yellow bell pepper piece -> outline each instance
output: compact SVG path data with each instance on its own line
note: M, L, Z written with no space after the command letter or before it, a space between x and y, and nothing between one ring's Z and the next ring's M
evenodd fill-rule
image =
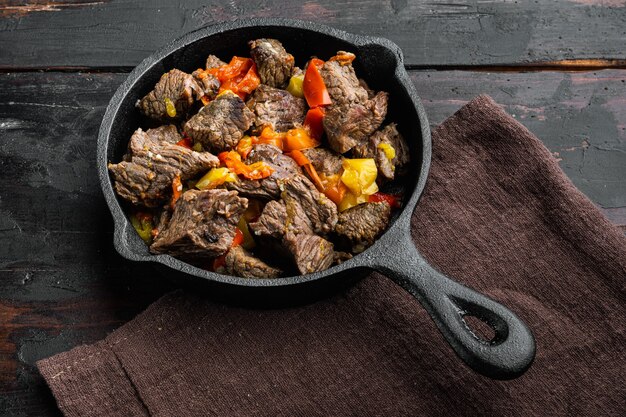
M177 113L175 105L169 97L165 97L164 102L166 107L166 111L169 117L173 118L176 117Z
M360 159L346 159L343 160L343 166L344 170L341 179L351 193L358 197L363 194L370 195L378 191L378 187L376 181L378 171L374 159L370 158Z
M152 239L152 230L154 226L152 222L148 216L139 216L135 214L130 214L130 220L131 224L143 241L149 244Z
M245 249L250 250L254 248L256 244L253 237L250 232L246 221L244 217L242 216L239 221L237 226L241 231L243 235L243 241L240 245Z
M377 147L377 148L382 150L389 161L393 160L396 156L396 154L395 150L392 145L391 145L387 143L380 143Z
M288 85L286 89L289 93L296 97L303 98L304 96L303 86L304 74L296 75L291 77Z
M210 189L214 188L226 182L235 182L238 180L237 175L233 173L227 168L213 168L202 177L195 185L195 187L201 190Z

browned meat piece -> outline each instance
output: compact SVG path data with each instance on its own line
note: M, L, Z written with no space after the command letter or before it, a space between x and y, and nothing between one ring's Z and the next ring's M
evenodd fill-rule
M265 200L279 198L281 192L277 181L289 178L302 173L302 171L295 161L288 156L284 155L280 149L272 145L266 144L254 145L246 160L246 164L250 164L261 161L265 162L274 168L272 175L262 180L250 180L242 179L235 183L228 183L226 184L229 189L237 190L243 196Z
M282 198L285 204L289 218L294 218L297 213L302 213L309 219L311 228L314 233L325 234L332 231L337 221L337 208L335 204L323 194L318 191L311 181L302 175L299 175L280 182L283 189Z
M381 130L374 133L367 142L359 144L352 149L353 156L359 158L374 158L379 172L378 179L393 180L396 172L401 172L406 167L410 157L408 145L402 136L398 131L395 123L391 123ZM384 146L390 146L395 153L395 157L390 160L385 152Z
M267 264L261 260L255 257L243 248L239 246L229 249L225 259L225 273L245 278L275 278L282 275L282 271Z
M248 203L247 199L238 197L236 192L220 189L204 190L205 191L192 190L186 191L176 203L172 217L167 228L159 233L150 249L154 253L163 253L186 258L207 258L221 256L231 247L236 230L236 226Z
M304 235L306 234L295 235L290 233L285 236L284 241L284 245L292 255L298 270L301 274L311 273L324 270L331 266L334 260L334 252L332 243L317 235Z
M192 73L192 75L200 87L201 85L203 95L207 97L212 100L217 96L220 87L220 83L218 79L213 75L208 73L202 69L198 69Z
M300 273L307 273L322 270L331 265L334 259L333 244L314 233L327 233L332 231L337 220L337 213L336 206L315 188L313 184L303 175L299 175L290 179L280 182L283 189L282 201L270 201L265 207L262 214L257 221L249 224L255 236L259 237L264 245L275 247L275 253L281 252L281 248L287 251L286 255L291 258Z
M217 68L221 66L226 65L226 63L214 55L209 55L207 58L205 66L206 70L210 69Z
M339 251L335 251L334 254L334 264L338 265L352 258L353 256L351 253L347 252Z
M283 132L301 125L304 121L307 109L306 104L304 99L296 97L284 90L278 89L261 84L254 92L247 104L247 105L254 113L256 117L255 124L255 132L259 134L263 127L269 125L276 131Z
M248 43L251 49L250 54L256 65L261 83L277 88L285 88L287 85L292 74L294 66L294 59L292 55L287 52L279 41L274 39L257 39Z
M281 239L286 233L301 234L314 234L311 226L311 222L305 213L301 210L291 210L288 212L285 203L282 201L271 200L265 207L261 215L256 222L250 223L249 227L257 237L271 237L275 239Z
M352 252L357 253L361 252L371 245L380 234L385 230L388 225L389 219L391 212L391 207L385 202L377 202L375 203L364 203L351 208L339 214L339 218L335 228L336 233L340 239L345 241L351 246Z
M229 92L225 92L205 106L195 115L185 123L184 128L185 132L196 142L200 142L204 148L216 153L229 150L236 146L245 131L251 127L254 119L253 113L246 107L244 102L236 94Z
M202 88L195 80L193 76L176 69L175 69L163 74L153 90L143 98L137 102L137 106L143 114L155 120L163 122L170 120L180 120L185 118L194 101L202 96ZM167 113L166 104L166 99L170 99L176 109L176 114L173 118Z
M156 238L161 232L167 228L171 219L172 214L172 210L169 204L166 204L162 209L162 210L158 217L157 223L155 227L156 233L153 230L153 237Z
M332 101L332 106L342 106L350 104L364 104L368 99L368 93L366 89L361 86L353 68L352 65L342 65L337 61L326 61L322 67L320 72Z
M317 148L303 149L301 152L307 157L317 172L319 174L323 174L326 176L330 176L341 173L343 169L342 165L343 161L343 157L339 154L328 149L319 147L321 148Z
M201 153L173 144L181 139L174 126L163 126L145 132L140 128L131 137L129 145L129 152L124 161L117 164L109 164L109 169L115 180L115 189L118 195L134 204L150 207L157 207L171 195L172 180L179 174L183 181L219 165L219 159L206 151Z
M358 103L354 104L338 106L334 105L327 111L323 121L324 128L327 135L330 146L335 151L343 154L365 140L378 129L384 120L387 112L388 96L387 92L380 92L372 99L367 101L363 104Z
M366 90L368 98L371 99L375 96L376 92L374 90L370 89L368 85L365 80L364 80L360 78L358 80L360 86Z

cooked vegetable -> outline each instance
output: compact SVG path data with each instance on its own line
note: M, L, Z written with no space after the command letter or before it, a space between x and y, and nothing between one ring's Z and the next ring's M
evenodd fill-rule
M342 181L355 196L359 196L363 194L371 195L378 191L378 186L376 185L377 169L374 159L370 158L360 159L350 159L346 158L343 162L344 171L341 178Z
M154 227L152 220L152 215L148 213L142 212L138 212L130 215L130 220L131 224L141 238L145 243L150 243L152 239L152 231Z
M335 175L329 176L320 175L321 181L324 186L324 194L332 201L339 206L342 201L343 200L348 189L345 185L341 180L341 176L339 173Z
M314 108L318 106L329 105L331 104L330 96L319 71L324 62L324 61L313 57L309 62L303 81L303 90L304 96L310 108Z
M319 140L322 136L324 132L323 121L324 115L324 111L322 107L318 107L309 109L306 115L305 120L303 125L308 131L312 137Z
M217 77L220 82L220 86L219 93L229 90L238 95L245 100L246 96L256 89L261 82L256 70L256 66L251 58L246 58L234 56L230 63L219 67L206 70L206 72Z
M253 249L256 245L256 243L248 228L247 222L243 216L240 218L237 228L242 232L243 240L241 246L245 249L249 250Z
M304 75L302 74L292 76L286 89L290 93L294 96L300 98L304 98L303 85Z
M166 111L169 117L174 118L176 117L177 113L176 108L172 100L168 97L167 97L163 99L166 107Z
M374 159L369 158L363 159L349 159L345 158L343 162L344 171L341 177L341 181L348 189L339 206L340 212L359 204L369 201L369 196L379 191L376 183L377 173L377 168Z
M192 149L197 152L203 152L204 150L202 144L199 142L197 142L193 144ZM188 140L191 142L191 139Z
M319 141L311 136L306 129L302 128L295 128L289 130L286 134L284 138L283 145L283 150L287 152L304 149L316 147L320 145Z
M237 229L231 245L231 248L241 245L244 241L244 235L242 231L238 227ZM225 265L225 262L227 253L224 254L214 259L212 267L213 271L217 271L217 270Z
M192 140L188 137L183 137L183 139L182 139L176 143L176 145L184 147L188 149L192 149Z
M401 196L397 195L382 193L383 192L378 192L369 196L368 202L382 202L382 201L386 202L393 208L401 208Z
M223 164L229 169L237 175L241 175L248 179L262 179L270 176L275 170L269 165L263 162L258 162L248 165L244 164L239 153L235 151L227 151L219 154L218 157Z
M354 59L356 58L355 54L343 51L340 51L334 56L329 59L329 61L337 61L343 66L351 64Z
M202 190L215 188L227 182L234 182L238 181L237 175L232 172L227 168L221 167L223 168L213 168L195 183L195 188Z
M395 148L394 150L393 146L387 143L381 143L376 147L384 152L386 158L390 161L394 159L396 155Z
M183 188L182 182L181 181L180 174L179 174L174 177L174 178L172 182L172 196L171 200L170 205L172 209L174 208L176 203L182 194Z

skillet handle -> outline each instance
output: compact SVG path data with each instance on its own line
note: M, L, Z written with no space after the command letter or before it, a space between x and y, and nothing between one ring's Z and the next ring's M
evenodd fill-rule
M447 341L462 360L475 371L494 379L513 379L523 374L533 362L535 354L535 342L532 334L526 325L512 312L502 305L487 297L450 279L429 265L420 255L410 237L406 236L402 242L384 246L393 249L393 253L382 253L375 257L374 268L392 279L415 297L428 312ZM490 341L483 340L472 331L466 321L464 316L473 316L488 324L495 332L494 338Z

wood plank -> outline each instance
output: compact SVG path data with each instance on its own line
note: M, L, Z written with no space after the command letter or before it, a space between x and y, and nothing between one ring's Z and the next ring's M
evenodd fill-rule
M162 294L173 288L150 268L120 259L112 247L111 222L99 188L94 168L96 134L107 103L125 74L17 73L0 75L0 138L0 286L0 409L16 415L58 416L53 400L34 367L37 360L80 344L94 342L138 313ZM485 92L491 95L519 120L534 132L562 159L561 164L573 181L596 202L615 223L626 226L626 110L624 92L626 69L583 73L532 73L524 74L451 71L412 71L411 76L422 97L433 125L438 124L478 93Z
M235 0L228 2L197 0L182 1L160 0L121 1L111 0L66 0L50 1L0 0L0 68L96 67L101 68L125 68L134 66L156 49L184 33L206 25L240 18L259 17L283 17L315 21L356 33L387 37L403 48L407 65L423 67L461 65L527 64L565 60L596 59L623 66L626 59L625 37L626 3L622 0L538 0L531 2L459 0L455 1L379 0L355 1L308 0L300 2Z

